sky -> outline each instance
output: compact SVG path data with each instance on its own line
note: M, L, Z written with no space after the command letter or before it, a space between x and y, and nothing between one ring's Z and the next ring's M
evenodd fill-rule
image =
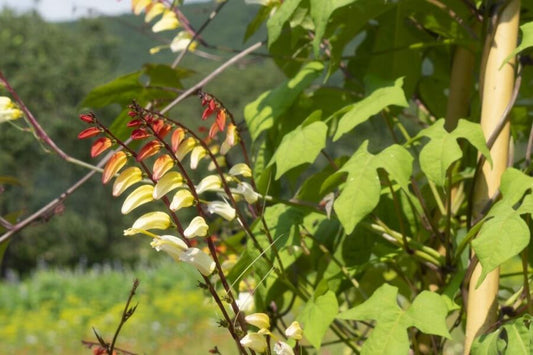
M85 16L108 15L114 15L131 12L131 0L37 0L0 0L0 9L5 6L14 9L18 12L22 12L34 8L48 21L65 21L74 19Z

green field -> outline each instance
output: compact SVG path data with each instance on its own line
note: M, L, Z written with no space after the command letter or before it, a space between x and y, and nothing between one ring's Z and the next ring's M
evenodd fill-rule
M81 339L95 341L92 327L96 328L106 340L110 340L118 323L133 280L137 278L141 281L132 305L138 302L137 311L124 327L117 343L118 347L140 354L166 354L170 353L189 354L205 353L216 344L223 353L235 352L231 339L224 329L217 327L218 314L215 307L197 286L196 273L186 265L176 264L170 261L165 261L155 266L139 267L134 270L121 270L110 267L94 268L90 270L39 270L26 279L16 282L0 282L0 354L62 354L91 353L81 345Z

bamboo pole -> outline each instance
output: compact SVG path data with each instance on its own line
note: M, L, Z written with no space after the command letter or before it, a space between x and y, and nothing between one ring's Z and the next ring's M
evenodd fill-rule
M474 54L471 50L460 46L455 49L450 80L450 86L445 121L445 127L448 131L452 131L457 125L458 119L468 117L469 113L470 103L472 88L475 58Z
M492 23L492 40L487 42L490 48L487 52L486 65L483 75L481 125L487 140L502 119L502 115L512 96L515 70L515 63L514 59L502 66L505 59L516 47L519 22L520 0L508 0ZM496 320L497 300L497 294L499 286L499 269L492 271L478 288L476 288L481 271L481 266L477 264L470 280L468 297L466 331L464 354L469 354L474 338L480 335ZM493 163L492 168L486 161L478 178L475 182L473 213L474 218L478 215L485 204L498 190L502 173L506 169L508 160L509 138L510 126L508 121L490 150Z

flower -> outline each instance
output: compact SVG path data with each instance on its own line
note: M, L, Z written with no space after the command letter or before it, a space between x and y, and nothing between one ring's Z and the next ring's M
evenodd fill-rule
M236 303L241 311L244 312L251 312L255 309L255 304L253 295L249 292L245 291L246 292L240 292L236 300Z
M240 175L244 177L251 177L252 173L250 168L247 164L243 163L239 163L235 165L229 170L229 174L233 176L237 176Z
M78 139L84 139L92 137L97 135L101 133L102 132L100 128L96 127L89 127L78 134Z
M188 207L193 205L194 201L194 197L190 191L186 189L182 189L178 191L177 191L174 196L169 207L172 211L176 211L182 208Z
M277 355L294 355L294 352L291 346L286 343L282 341L277 341L279 342L276 342L273 349L276 354Z
M141 170L137 167L130 167L123 171L116 179L113 185L112 195L116 197L123 193L127 188L138 182L142 180L142 174Z
M216 265L211 256L205 253L201 250L197 248L190 248L180 255L180 260L181 260L194 266L201 274L205 276L209 276L215 269Z
M132 227L134 229L148 230L153 229L158 229L165 230L171 225L171 221L169 215L163 212L156 211L158 212L150 212L143 215L137 219L134 223Z
M80 114L79 117L81 120L87 123L93 123L95 119L95 117L93 113L88 113L90 114ZM1 102L1 97L0 100Z
M157 33L158 32L175 29L179 26L179 22L174 12L170 10L167 10L163 15L161 19L157 22L156 22L152 28L152 31Z
M172 158L167 154L165 154L157 158L153 165L153 170L152 177L154 180L158 180L169 170L174 166L174 162Z
M183 186L183 179L182 175L178 172L174 171L170 171L163 176L157 183L153 192L154 199L159 199L165 195L169 192L179 187Z
M187 244L184 241L177 237L169 235L165 235L161 236L156 236L151 243L151 246L157 250L155 251L163 251L167 253L176 261L180 261L181 256L188 248Z
M225 127L226 117L226 112L224 109L220 109L217 113L215 122L217 125L220 131L223 131Z
M166 8L163 4L158 2L159 3L152 4L154 3L151 4L146 8L147 10L145 17L145 23L149 22L162 13Z
M137 155L136 160L140 162L141 161L145 159L158 153L161 148L161 144L160 142L156 140L152 140L146 144L142 147Z
M221 183L222 185L221 178L217 175L209 175L200 181L200 183L196 186L196 190L197 194L207 191L217 190L221 188Z
M194 138L193 137L189 137L180 144L176 152L176 158L180 161L182 161L189 152L196 146L196 142Z
M248 333L247 335L240 340L241 345L250 349L256 352L257 352L261 353L266 351L268 345L264 336L260 334L256 333Z
M242 182L238 184L236 189L232 189L232 191L242 195L249 204L255 203L261 195L253 190L252 186L246 182Z
M234 219L236 214L236 210L229 205L228 203L220 201L212 201L214 202L209 202L207 205L207 209L210 214L217 214L227 220L230 221Z
M193 218L189 225L184 231L184 236L188 238L192 238L198 236L202 236L200 237L206 236L209 228L206 222L205 221L201 216L196 216L198 217Z
M195 41L193 42L189 45L192 39L192 35L189 32L185 31L181 31L175 36L170 45L170 50L173 52L177 52L185 50L188 45L188 50L193 52L196 48L196 44L197 45Z
M135 15L139 15L151 2L151 0L132 0L131 6L132 4L132 9Z
M302 339L303 335L303 331L298 321L293 321L289 327L285 330L285 335L289 338L291 338L298 341Z
M123 151L119 151L114 154L105 165L104 170L102 176L102 183L105 184L110 181L113 176L126 164L127 160L127 154Z
M197 168L199 162L207 153L207 151L200 145L193 148L190 159L190 168L193 170Z
M220 154L225 155L239 140L237 128L233 123L229 123L226 132L226 137L225 141L221 144L220 153Z
M270 321L268 315L265 313L254 313L245 317L245 321L250 324L260 329L269 329L270 327Z
M179 127L175 129L171 136L171 147L173 152L176 152L179 146L185 135L185 131L181 128Z
M102 137L98 139L92 144L91 151L91 157L93 158L99 155L105 151L112 146L112 142L109 138L105 137Z
M0 96L0 123L6 122L11 120L15 120L22 117L23 113L12 101L9 97L4 96Z
M150 137L150 133L145 130L147 129L143 128L138 128L134 130L133 130L130 136L132 140L140 140Z
M121 213L123 214L127 214L137 207L147 203L153 201L153 192L154 188L153 185L141 185L134 190L125 200L122 206Z

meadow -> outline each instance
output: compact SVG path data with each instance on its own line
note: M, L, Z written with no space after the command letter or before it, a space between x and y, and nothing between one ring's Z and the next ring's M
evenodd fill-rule
M96 341L92 326L106 339L110 342L118 323L134 279L139 279L140 283L131 305L139 304L137 310L124 326L117 342L117 347L139 354L162 354L169 353L190 354L207 353L215 344L224 353L232 353L233 346L224 329L217 326L218 315L215 307L197 286L196 273L190 267L165 260L155 265L126 269L110 265L83 270L80 266L73 270L40 268L23 280L0 283L0 354L73 354L92 353L82 345L82 340Z

